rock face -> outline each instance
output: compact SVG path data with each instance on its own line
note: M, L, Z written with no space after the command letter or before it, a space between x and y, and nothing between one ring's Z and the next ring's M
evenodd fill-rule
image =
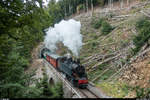
M40 59L39 56L39 52L42 45L43 47L43 43L41 43L36 47L35 47L31 53L32 59L30 66L26 71L25 69L25 73L29 73L33 71L35 71L35 75L33 76L34 78L39 80L40 81L43 77L44 70L43 59ZM31 82L31 86L34 86L36 84L32 83Z

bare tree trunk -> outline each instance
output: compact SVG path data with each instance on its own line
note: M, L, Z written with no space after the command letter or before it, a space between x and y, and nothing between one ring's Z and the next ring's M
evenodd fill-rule
M127 0L127 7L129 4L129 0Z
M120 4L122 10L123 7L123 0L120 0Z
M113 2L115 1L112 0L112 2L111 6L113 7Z
M65 18L67 15L67 6L65 4Z
M108 1L108 6L111 8L110 4L111 0Z
M113 6L113 0L109 0L108 3L110 4L108 4L110 7L111 9Z
M91 17L93 14L93 10L94 12L93 5L93 0L91 0L91 11L92 9L91 13Z
M69 15L71 13L71 9L70 2L69 3Z
M86 7L88 13L88 0L86 0Z

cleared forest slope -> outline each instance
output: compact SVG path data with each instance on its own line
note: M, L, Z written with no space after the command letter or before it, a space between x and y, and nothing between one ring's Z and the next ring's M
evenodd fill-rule
M138 2L127 8L123 9L104 9L98 8L94 11L92 16L90 11L86 13L82 13L79 15L72 17L72 18L81 22L82 28L81 26L81 30L83 37L83 42L84 42L80 57L82 64L86 66L86 69L88 73L89 80L93 82L96 86L100 88L107 94L113 97L134 97L138 96L136 91L141 91L142 88L150 88L150 59L149 44L142 48L137 54L133 56L131 50L135 47L133 43L133 39L138 33L135 26L136 22L141 18L145 16L150 16L150 2ZM109 24L98 27L97 26L99 25L95 24L101 19L110 24L111 26L111 30L109 33L105 30L105 26ZM108 34L103 34L106 33Z

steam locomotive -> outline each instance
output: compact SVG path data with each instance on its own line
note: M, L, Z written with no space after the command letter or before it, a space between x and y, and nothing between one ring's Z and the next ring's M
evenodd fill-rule
M73 58L65 56L59 56L51 52L49 49L45 48L43 49L42 49L41 53L41 57L45 59L55 68L60 72L61 72L66 76L67 80L68 80L72 83L74 87L82 88L86 88L88 83L88 81L87 74L86 74L84 66L80 65L80 61L79 60L75 61L71 59Z

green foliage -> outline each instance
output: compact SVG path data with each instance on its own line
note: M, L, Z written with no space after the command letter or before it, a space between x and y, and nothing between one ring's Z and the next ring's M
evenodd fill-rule
M95 17L93 17L92 20L91 25L92 23L93 28L98 29L101 27L101 31L103 35L106 35L110 33L113 29L113 27L107 22L105 18L99 18L97 21Z
M53 95L52 98L63 98L63 86L61 82L59 82L55 84L54 88L52 88Z
M138 20L136 24L136 27L139 33L138 35L134 37L133 42L136 47L137 48L133 49L134 54L136 54L140 49L148 40L150 37L150 26L149 28L150 24L150 20L149 20L145 18L142 18Z
M47 80L48 82L48 78L45 74L44 77L42 81L43 91L43 95L48 97L49 96L53 95L52 94L51 88L49 86Z
M103 70L110 65L106 64L108 63L104 63L99 65L99 70Z
M97 84L97 86L101 88L104 92L111 96L115 98L121 98L125 97L128 93L130 89L129 86L128 86L124 83L116 81L112 82L102 82Z
M62 19L64 18L64 14L62 10L60 5L57 3L53 1L50 1L48 5L48 12L49 12L53 22L54 23L52 24L57 23Z
M103 21L101 29L102 34L105 35L109 34L113 29L113 28L107 21Z
M103 22L105 19L103 18L99 18L99 20L94 20L97 18L93 17L92 24L93 28L97 29L101 27Z
M36 87L42 89L42 92L40 97L45 98L63 98L63 87L61 82L55 83L57 84L52 85L48 83L48 78L46 74L45 74L43 79L41 80L43 81L37 82Z
M55 19L55 16L52 14L51 16L49 9L45 8L43 8L41 0L37 0L35 3L35 0L26 1L26 3L25 3L21 0L6 0L2 2L0 2L0 34L0 78L1 76L0 85L0 98L31 98L44 97L48 97L47 95L43 95L42 85L41 84L41 88L28 86L36 80L31 77L35 74L34 73L26 74L23 72L28 68L30 61L31 63L31 52L34 46L36 45L43 40L44 34L44 29L45 29L54 24L59 18L59 20L63 17L59 17L60 15ZM58 14L54 12L56 11L60 11L60 7L56 6L56 8L55 9L55 5L53 9L51 9L51 13L53 13ZM40 7L37 6L36 3L39 3Z
M144 89L146 88L141 88L138 86L135 87L136 93L137 98L141 98L145 97L149 98L150 97L149 93L150 95L150 88Z
M98 42L96 41L92 41L89 46L92 48L90 49L95 49L98 44Z
M10 82L8 83L9 82L5 83L7 82L3 81L2 82L0 85L0 94L1 92L0 98L13 98L11 97L16 98L36 98L40 96L42 92L41 89L40 89L36 87L31 87L27 86L29 85L29 83L33 82L33 79L30 78L35 74L26 74L26 75L22 73L21 74L18 75L17 79L19 80L16 80L16 72L14 72L14 75L9 75L13 78L11 80L9 79L5 79ZM17 71L20 72L20 70ZM21 76L19 78L19 75ZM18 79L20 78L21 78L22 79Z
M142 1L148 1L146 0L139 0Z
M112 75L114 75L112 74L116 71L112 70L108 70L105 74L100 77L101 80L106 80Z
M84 9L84 5L82 4L81 4L77 6L77 8L79 11Z
M104 0L97 0L97 2L98 2L100 6L104 6Z
M144 94L144 88L142 88L136 87L136 93L137 97L142 97Z

